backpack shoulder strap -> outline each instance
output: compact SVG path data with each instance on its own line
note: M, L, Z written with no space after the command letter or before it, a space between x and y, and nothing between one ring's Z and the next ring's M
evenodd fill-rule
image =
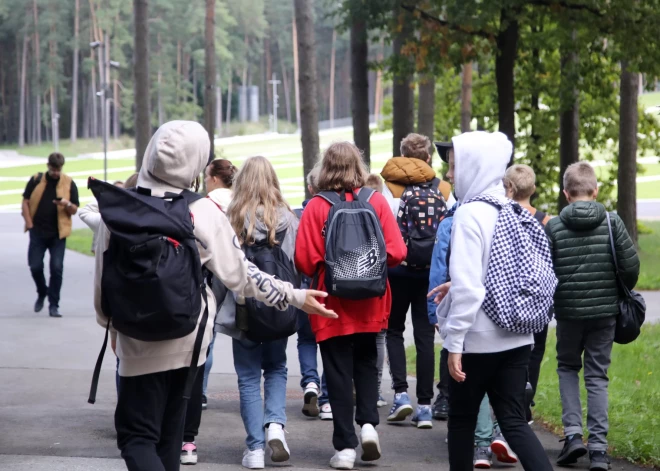
M542 211L537 210L534 215L534 217L539 223L543 224L543 222L547 215Z
M491 195L485 194L480 194L470 199L462 204L468 204L474 202L482 202L487 203L501 210L505 205L497 198Z
M323 191L317 194L313 197L318 197L322 198L332 205L333 206L336 204L341 202L341 199L337 193L333 191Z
M357 196L357 201L368 202L370 202L370 200L374 194L375 190L365 187L361 187L363 188L360 188L356 196Z
M189 190L183 190L181 194L180 193L181 196L189 205L194 202L203 198L203 196L197 193L193 192Z

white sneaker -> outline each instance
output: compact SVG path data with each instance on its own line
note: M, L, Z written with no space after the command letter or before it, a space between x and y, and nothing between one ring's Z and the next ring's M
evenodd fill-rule
M320 419L323 420L333 420L332 408L331 407L329 403L326 403L321 406L320 411Z
M249 469L265 469L265 453L263 449L259 449L253 450L246 449L244 452L242 462L242 466Z
M356 453L355 449L345 449L340 451L336 451L334 455L330 461L330 467L336 469L345 470L349 470L353 469L355 463L356 457Z
M302 412L305 416L312 417L317 417L319 414L318 400L319 392L319 388L316 383L310 382L305 386L304 393L304 403L303 407Z
M288 461L290 458L290 451L286 441L283 426L277 423L270 423L266 431L266 440L269 447L271 448L272 452L271 460L278 463Z
M378 460L381 456L381 451L378 434L372 424L366 424L362 426L360 437L362 448L362 452L361 461L373 461Z
M197 448L195 442L183 442L182 449L180 459L180 464L185 465L196 465L198 461Z

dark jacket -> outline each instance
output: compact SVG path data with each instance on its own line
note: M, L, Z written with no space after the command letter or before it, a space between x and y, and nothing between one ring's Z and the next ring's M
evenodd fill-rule
M558 320L594 319L617 316L619 294L610 244L605 208L601 203L580 201L571 204L562 210L560 216L550 220L546 227L546 232L549 237L555 272L559 282L554 297L555 314ZM635 247L621 219L615 214L610 214L618 262L624 282L628 288L633 289L638 279L640 265Z

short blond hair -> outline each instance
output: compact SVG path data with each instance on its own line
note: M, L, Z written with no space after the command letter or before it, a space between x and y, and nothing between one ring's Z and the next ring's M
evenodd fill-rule
M406 157L415 158L425 161L432 155L433 150L433 146L430 139L426 136L414 133L410 133L401 141L400 148L401 155Z
M380 176L372 173L367 178L365 186L370 188L381 193L383 192L383 182Z
M325 151L317 181L317 185L320 190L327 190L338 191L345 190L350 191L364 186L368 175L360 150L353 144L347 141L332 143Z
M312 169L308 174L306 180L307 184L310 188L312 193L316 194L319 193L319 190L317 182L320 171L320 162L318 162Z
M563 180L564 190L572 197L591 196L598 187L597 177L592 166L586 162L579 162L569 165L564 173Z
M522 164L516 164L507 169L503 180L505 188L511 193L513 200L518 201L525 200L531 197L535 191L535 175L534 171L530 166Z

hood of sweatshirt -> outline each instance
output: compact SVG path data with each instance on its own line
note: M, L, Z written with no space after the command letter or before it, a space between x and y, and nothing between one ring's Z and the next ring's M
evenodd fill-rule
M505 134L499 132L491 133L483 131L475 131L462 134L453 138L455 166L454 175L454 187L457 200L462 203L482 193L499 193L504 194L503 178L512 154L512 145Z
M606 209L602 204L594 201L579 201L571 204L564 208L560 214L560 218L566 227L573 230L590 230L599 226L606 217Z
M183 189L189 189L194 181L202 172L207 164L210 150L210 142L206 130L198 122L177 120L163 124L155 133L151 139L145 152L144 159L138 178L138 187L151 189L154 196L161 196L166 192L180 193Z
M423 183L432 180L436 175L435 171L425 162L419 159L406 157L395 157L388 160L381 172L381 175L386 182L397 183L403 185L408 185L416 183Z
M297 220L296 216L284 206L278 207L278 223L276 232L280 232L288 228L293 224L294 220ZM256 241L260 241L266 239L268 232L268 230L266 226L260 218L263 211L262 207L259 207L257 211L258 218L255 225L255 229L253 236ZM247 229L250 221L247 215L244 227Z

